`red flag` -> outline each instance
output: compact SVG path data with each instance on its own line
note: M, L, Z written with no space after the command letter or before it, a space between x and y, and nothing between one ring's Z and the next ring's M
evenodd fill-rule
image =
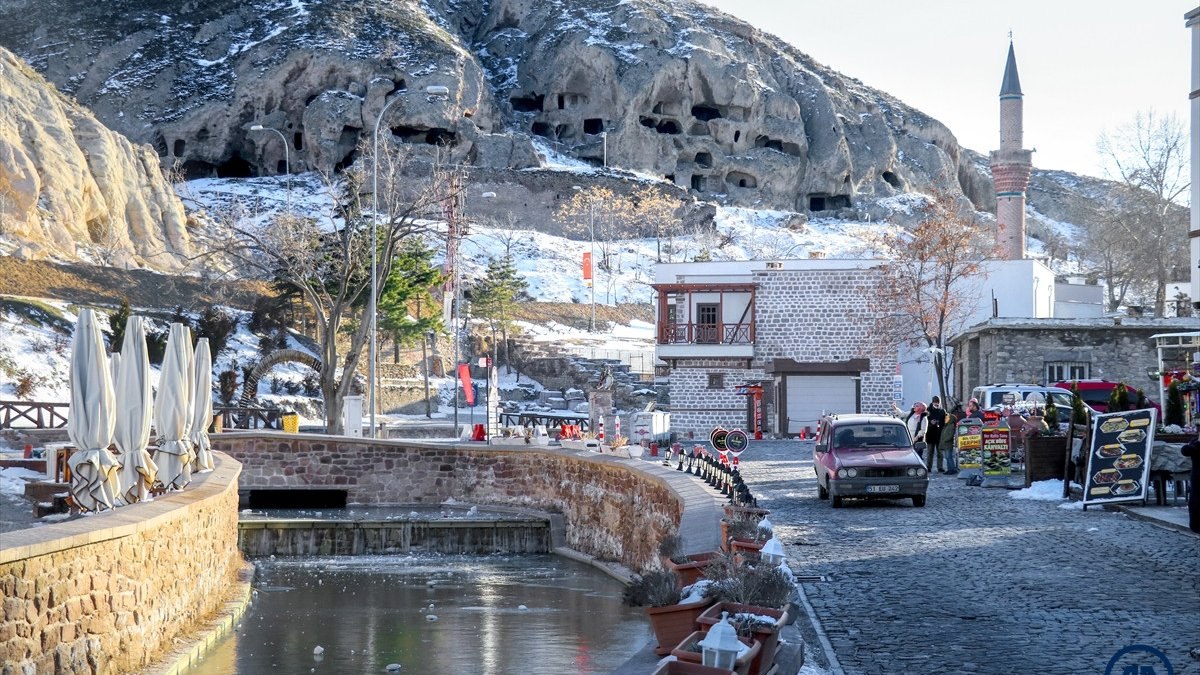
M475 404L474 395L474 390L472 386L470 372L470 365L461 362L458 366L459 379L463 390L464 399L468 405L472 406Z
M583 280L588 281L592 280L593 276L592 271L592 254L589 252L583 252L582 267Z

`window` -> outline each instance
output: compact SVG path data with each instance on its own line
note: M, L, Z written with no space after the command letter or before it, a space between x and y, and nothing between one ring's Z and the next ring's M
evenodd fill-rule
M708 373L708 384L707 388L711 390L714 389L724 389L724 373Z
M1050 383L1073 380L1086 379L1090 378L1090 363L1086 362L1047 362L1045 365L1045 383Z

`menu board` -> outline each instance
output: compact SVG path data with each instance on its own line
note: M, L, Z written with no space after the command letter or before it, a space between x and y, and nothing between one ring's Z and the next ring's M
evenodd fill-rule
M1083 505L1124 501L1144 500L1146 496L1157 410L1152 408L1094 416L1083 495Z
M959 473L978 471L982 466L981 450L982 446L981 421L976 419L962 420L957 426L956 445Z
M1007 425L991 427L985 425L981 433L983 475L988 476L997 476L1008 477L1011 471L1010 435Z

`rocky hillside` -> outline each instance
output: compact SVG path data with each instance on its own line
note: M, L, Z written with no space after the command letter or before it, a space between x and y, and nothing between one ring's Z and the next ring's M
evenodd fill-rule
M450 147L453 161L477 167L481 188L505 195L504 208L521 208L536 227L575 178L546 179L537 169L539 147L665 180L698 200L866 220L894 216L879 200L935 186L961 192L981 211L995 209L989 170L943 124L891 97L817 63L798 49L739 20L688 0L422 0L125 0L117 6L81 0L0 3L0 44L13 49L62 90L72 94L106 124L138 143L150 144L162 163L191 177L267 175L308 170L332 171L356 161L358 141L369 137L384 105L397 99L383 122L393 140L421 148ZM280 131L251 131L255 123Z
M2 251L24 258L82 258L113 266L178 270L191 248L183 206L161 173L158 159L148 147L137 146L108 128L87 110L63 95L12 53L0 47L0 234L21 244L13 251Z

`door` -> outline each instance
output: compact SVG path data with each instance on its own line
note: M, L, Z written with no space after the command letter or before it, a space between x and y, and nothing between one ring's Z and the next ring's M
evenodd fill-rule
M696 343L703 344L716 344L719 342L718 337L718 320L719 304L697 304L696 309L697 315L696 328L697 332L696 339Z
M824 414L859 412L857 384L856 379L849 375L789 375L785 377L786 418L784 428L789 435L798 435L803 428L808 427L810 434L817 430L819 421Z

